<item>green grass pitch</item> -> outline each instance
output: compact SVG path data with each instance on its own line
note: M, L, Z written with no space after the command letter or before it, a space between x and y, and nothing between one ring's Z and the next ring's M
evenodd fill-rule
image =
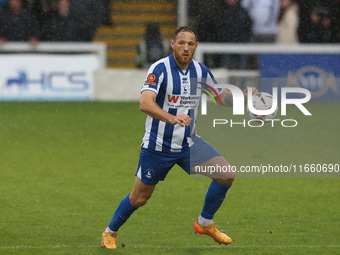
M117 241L119 248L113 252L100 247L101 234L110 220L119 202L132 188L140 150L140 145L144 130L145 115L138 110L138 103L60 102L1 102L0 107L0 254L245 254L340 254L340 178L237 178L228 193L226 201L215 216L215 222L234 240L230 246L217 245L207 236L194 235L193 224L201 210L206 190L210 182L208 178L191 178L176 166L168 175L165 182L160 183L146 206L136 211L121 229ZM293 107L288 109L299 122L297 128L268 127L258 128L218 126L213 130L211 120L202 119L197 132L219 149L229 162L237 166L267 163L274 164L340 163L340 136L339 103L308 103L307 107L314 116L306 117ZM227 119L232 119L230 109L215 108ZM213 111L215 106L208 106L208 112Z

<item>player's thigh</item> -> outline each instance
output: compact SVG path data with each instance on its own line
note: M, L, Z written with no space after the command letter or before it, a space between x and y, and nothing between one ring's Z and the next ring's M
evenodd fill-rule
M222 184L229 185L232 183L236 176L234 169L230 165L222 156L216 156L198 165L194 166L191 170L192 173L195 173L200 174L206 176Z
M231 183L235 177L235 173L230 165L213 146L200 137L197 136L193 138L193 144L190 149L190 174L199 174L204 175L215 180L222 184Z
M221 154L211 145L203 139L197 136L193 138L193 144L190 148L190 167L197 166L206 162L207 162L216 157L221 156Z

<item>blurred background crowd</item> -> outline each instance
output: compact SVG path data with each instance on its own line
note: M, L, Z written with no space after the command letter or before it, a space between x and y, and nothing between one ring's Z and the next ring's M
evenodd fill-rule
M91 0L0 0L0 42L11 41L30 41L33 45L40 41L92 41L93 37L98 26L103 25L112 26L111 19L110 0L99 0L95 1Z
M170 37L162 32L167 24L158 21L155 14L149 14L150 6L157 4L171 4L176 7L177 0L169 0L146 1L142 0L129 1L106 0L0 0L0 44L10 41L28 41L35 46L39 41L76 42L93 42L98 28L109 27L109 29L103 31L111 34L104 37L108 39L112 38L126 28L129 22L143 27L143 38L139 38L140 43L134 43L134 48L136 52L135 65L139 67L146 67L145 63L165 55L169 52L164 40ZM199 42L253 43L278 43L285 44L308 43L340 43L340 0L212 0L208 1L198 0L188 0L188 24L197 29ZM124 26L112 30L111 28L116 27L115 12L121 17L123 12L130 12L130 17L122 21ZM140 23L133 19L145 13L148 22ZM171 13L163 8L160 15L176 16L176 11ZM224 67L229 61L229 56L224 56L220 62ZM119 50L127 49L129 41L125 40ZM136 38L137 29L131 29L130 37ZM241 69L245 64L245 60L241 57L239 61ZM120 13L114 10L114 5L121 8ZM133 3L137 4L135 10L129 11L128 8L133 8ZM146 56L147 52L152 53L150 59ZM109 50L117 47L113 45ZM116 57L120 56L117 52Z
M251 43L267 43L286 44L309 43L340 43L340 0L222 0L213 0L209 1L191 0L190 11L192 15L191 21L193 26L197 28L199 36L201 42ZM211 64L220 63L218 66L229 67L229 55L220 56L221 60L216 60L217 56L213 56ZM244 69L246 65L246 56L240 55L237 68Z
M193 15L193 22L199 31L201 40L207 41L244 42L268 42L291 43L301 42L302 43L336 43L340 42L339 32L340 20L340 0L225 0L221 1L217 0L207 1L191 0L190 11Z

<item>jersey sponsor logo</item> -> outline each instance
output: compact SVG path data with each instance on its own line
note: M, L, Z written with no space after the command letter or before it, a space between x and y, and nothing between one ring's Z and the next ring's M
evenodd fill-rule
M172 108L186 108L195 109L199 103L200 97L199 95L192 95L188 96L180 95L168 95L168 106Z
M154 73L150 73L147 78L147 79L144 84L147 85L154 86L158 85L157 84L155 81L157 77L156 76Z
M176 104L179 98L179 96L171 95L173 96L168 95L168 100L170 103L173 102Z

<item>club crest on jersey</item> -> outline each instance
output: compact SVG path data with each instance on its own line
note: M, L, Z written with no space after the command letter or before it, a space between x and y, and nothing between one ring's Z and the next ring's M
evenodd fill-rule
M157 79L157 78L155 74L154 73L150 73L147 78L147 79L144 84L144 85L155 86L158 84L154 81Z
M181 87L182 91L182 95L186 95L190 94L190 85L187 78L185 77L183 77L182 80L182 85Z

